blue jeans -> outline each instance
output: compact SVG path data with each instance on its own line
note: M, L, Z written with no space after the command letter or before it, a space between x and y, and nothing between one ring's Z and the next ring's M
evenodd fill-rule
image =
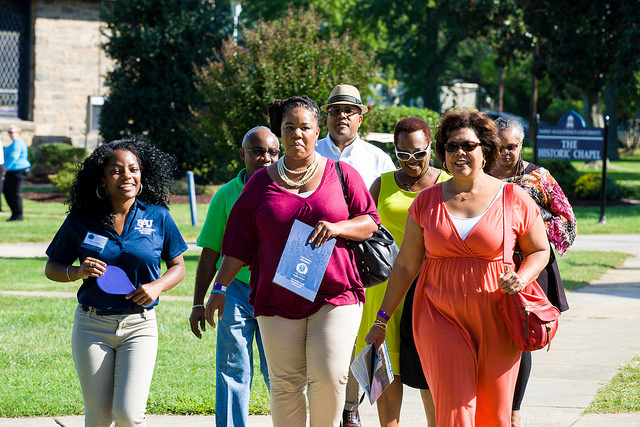
M251 385L253 376L253 340L255 335L260 357L260 369L267 387L269 387L268 369L257 321L253 314L253 308L249 303L249 285L234 278L226 292L226 298L224 311L222 319L218 323L216 357L216 393L215 410L217 427L237 426L246 426L248 422L249 401Z

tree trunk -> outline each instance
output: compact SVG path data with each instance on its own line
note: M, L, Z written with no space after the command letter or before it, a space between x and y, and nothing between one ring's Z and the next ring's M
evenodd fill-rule
M499 112L503 112L503 108L504 86L504 67L500 67L498 71L498 80L497 111Z
M538 161L537 154L537 124L536 119L537 113L538 91L538 79L532 71L532 83L530 103L529 130L528 138L532 141L533 151L533 161L534 165ZM535 69L535 63L539 55L539 45L536 44L533 57L532 70Z
M604 94L605 108L606 113L609 117L609 123L607 147L607 157L611 160L619 160L617 125L617 116L619 100L619 86L614 82L610 81L605 88Z
M582 112L582 116L585 120L586 123L585 123L587 127L592 127L591 114L591 103L586 93L583 93L582 97L583 103Z

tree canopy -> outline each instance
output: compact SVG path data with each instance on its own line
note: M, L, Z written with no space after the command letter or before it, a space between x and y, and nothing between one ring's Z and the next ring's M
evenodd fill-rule
M224 37L230 30L230 15L228 10L216 8L212 1L204 0L122 0L104 5L102 17L106 25L104 32L108 39L104 46L107 55L115 60L115 67L107 76L106 81L109 91L101 116L101 134L107 141L133 134L144 134L158 147L176 156L178 163L183 170L189 169L198 162L202 152L197 143L189 136L188 125L192 117L190 107L201 105L202 98L195 88L195 67L204 65L213 48L220 46Z
M331 90L338 83L348 83L360 88L361 96L366 100L368 85L377 71L374 62L348 34L335 37L319 31L320 25L318 15L314 10L304 11L291 9L283 17L271 22L259 20L253 28L244 28L241 47L232 38L224 42L222 47L206 65L200 68L198 75L198 91L206 99L206 105L196 111L196 127L203 141L209 141L204 147L211 160L207 170L202 173L217 181L228 180L240 164L237 152L245 133L254 126L268 124L267 108L271 101L297 95L307 95L321 105L327 100Z

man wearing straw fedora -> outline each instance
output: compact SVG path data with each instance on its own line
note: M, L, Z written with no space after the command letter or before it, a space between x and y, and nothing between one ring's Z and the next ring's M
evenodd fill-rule
M332 89L327 104L322 106L321 110L327 113L327 125L329 132L327 136L316 143L316 151L325 157L347 163L357 170L368 188L382 173L395 170L395 166L389 155L376 146L362 140L357 133L363 119L363 115L369 110L366 106L362 104L358 89L348 84L339 84ZM345 407L343 413L342 427L361 427L358 411L359 385L350 372L347 386Z
M354 167L360 174L368 188L382 173L395 170L395 166L389 155L379 148L362 140L358 135L358 130L368 109L361 101L358 89L353 86L345 84L339 84L332 89L327 104L322 106L321 110L327 113L327 125L329 132L327 136L316 143L316 151L323 156L338 161L342 161Z

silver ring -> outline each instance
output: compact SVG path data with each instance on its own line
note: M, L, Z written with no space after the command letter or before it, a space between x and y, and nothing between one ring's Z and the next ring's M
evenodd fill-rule
M91 267L95 266L93 264L95 263L91 262L89 263L90 267Z

